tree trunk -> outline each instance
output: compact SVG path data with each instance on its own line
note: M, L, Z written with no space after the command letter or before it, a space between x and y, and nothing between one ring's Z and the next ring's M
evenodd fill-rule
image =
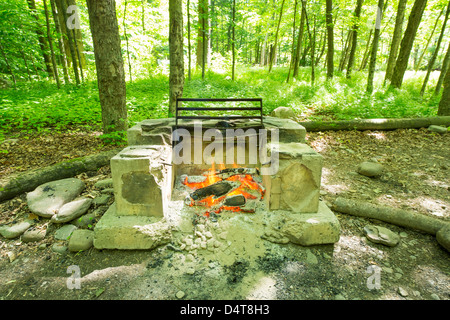
M306 11L304 9L303 11L303 6L301 6L301 13L300 24L298 34L297 44L295 57L294 61L294 65L293 76L295 79L298 75L298 71L299 65L300 55L302 48L303 37L305 20L305 15Z
M446 72L446 76L445 76L443 85L444 87L438 110L438 116L450 116L450 67L448 67Z
M327 39L327 79L331 79L333 77L334 69L334 37L333 14L333 5L332 0L326 0L326 17Z
M438 41L436 45L435 50L428 64L427 72L424 80L423 83L420 93L421 97L424 94L429 77L432 70L438 54L443 37L445 32L446 24L448 20L450 9L450 3L449 1L447 8L445 16L440 35L439 36Z
M291 70L293 66L293 64L295 60L295 29L297 10L297 4L298 4L297 0L295 0L294 9L293 29L292 34L292 43L291 54L291 58L288 70L288 74L286 82L288 83L290 79Z
M388 61L387 64L385 78L384 82L391 80L392 75L401 39L402 29L404 19L405 11L407 0L399 0L394 30L393 32Z
M87 0L88 11L93 42L95 56L100 103L102 110L103 133L109 133L119 131L123 131L127 129L126 88L123 60L121 50L119 31L114 0L106 0L102 1L92 0Z
M359 26L359 19L360 17L363 0L357 0L356 9L355 7L354 17L355 21L352 30L352 41L351 46L348 63L347 68L346 77L349 78L351 74L354 63L355 56L357 44L357 38Z
M14 198L14 197L23 193L32 191L40 185L51 181L73 177L84 172L91 171L96 171L97 169L110 164L110 159L122 150L122 148L115 149L92 155L81 158L72 159L50 166L33 170L7 178L2 178L0 181L0 202Z
M169 0L169 44L170 66L169 82L170 86L169 92L170 96L169 107L169 118L175 114L176 100L177 98L182 97L184 84L184 72L183 49L183 23L182 4L182 0Z
M56 78L57 87L60 88L61 86L57 67L55 54L53 48L53 41L51 35L50 25L50 21L48 11L46 0L43 1L44 5L44 8L46 20L47 32L47 38L49 45L51 53L51 58L53 67L54 75L55 80Z
M39 23L39 18L36 11L36 7L35 0L27 0L28 6L31 12L31 15L35 18L37 25L35 31L38 37L39 44L41 49L46 67L47 73L49 78L52 79L54 75L53 70L51 64L51 59L47 52L48 48L47 47L47 43L41 29L41 27Z
M235 79L235 59L236 61L235 52L235 16L236 6L236 2L237 1L233 0L232 5L232 81L236 80Z
M196 66L202 68L202 73L204 72L203 67L207 63L204 63L203 58L208 54L204 52L205 48L204 42L208 41L207 30L208 20L208 0L199 0L198 7L198 30L197 39L196 62Z
M305 11L305 17L307 29L311 45L311 83L314 84L315 78L314 62L315 48L315 37L316 19L314 14L314 31L313 29L314 35L314 39L312 34L311 33L311 28L310 28L308 16L306 10L306 1L302 0L302 7Z
M442 9L439 14L435 21L435 22L430 35L420 56L418 61L415 65L415 71L416 71L420 68L423 59L428 50L429 45L434 35L434 33L436 30L437 26L444 11L444 9Z
M19 51L22 57L22 58L24 61L26 67L28 78L30 82L32 81L30 72L27 60L25 55L22 49L20 48L19 47Z
M190 2L191 1L187 0L187 24L188 42L188 79L191 80L191 41L190 22Z
M435 88L434 95L438 95L439 94L445 77L447 70L449 70L450 60L450 41L447 50L442 66L439 78Z
M391 86L395 88L400 88L402 84L405 71L406 71L411 50L413 45L414 39L422 17L424 10L426 6L427 0L416 0L414 4L408 20L408 24L402 40L401 42L400 49L394 69L391 81Z
M280 14L278 22L275 36L275 40L273 48L273 51L270 57L269 66L269 74L271 71L273 66L276 53L276 51L278 43L278 37L281 21L283 13L283 9L285 1L286 0L282 0L281 8L280 10Z
M397 225L422 231L434 235L444 227L449 226L450 222L432 217L424 214L393 208L382 206L378 206L365 202L352 200L339 197L333 202L332 210L356 216L379 220Z
M60 57L59 59L63 69L63 74L65 83L67 84L70 82L69 79L67 68L67 63L64 46L64 43L61 38L62 32L59 21L55 0L50 0L52 11L53 18L55 25L56 32L58 35L58 46L60 53Z
M368 79L366 91L371 94L373 90L373 80L375 71L378 46L380 35L381 23L383 12L382 13L383 8L384 0L379 0L378 2L377 13L374 36L369 66Z
M123 24L124 36L126 43L126 48L128 64L129 73L129 77L131 84L133 80L132 77L132 67L129 49L129 44L127 32L126 23L127 4L128 4L127 0L125 0L124 3L124 11Z
M76 46L76 50L79 57L78 58L80 66L80 70L85 69L86 67L86 61L84 53L84 48L82 38L81 28L75 28L73 29L74 37L74 41ZM66 0L67 2L67 6L77 6L76 0ZM83 74L82 77L83 79Z
M371 130L386 130L427 128L431 125L450 126L450 116L446 116L444 117L418 118L390 119L370 119L354 120L332 121L313 121L299 122L309 132L325 131L329 130L333 131L344 130L356 130L360 131ZM450 102L450 99L446 100Z
M67 23L64 23L64 29L65 29L68 40L68 44L72 61L72 64L76 82L77 85L80 85L80 79L78 71L77 62L73 37L71 30L67 27ZM63 16L64 16L64 21L67 21L67 17L65 0L58 0L59 2L59 6Z
M370 49L371 47L370 45L372 42L373 29L371 29L369 33L369 37L366 44L366 49L365 49L359 70L360 71L364 70L366 67L369 54Z

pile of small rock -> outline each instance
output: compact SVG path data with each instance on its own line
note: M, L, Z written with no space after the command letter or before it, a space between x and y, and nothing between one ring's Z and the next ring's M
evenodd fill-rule
M55 227L54 239L59 240L53 244L52 250L59 253L63 253L67 251L76 252L89 249L93 244L94 233L91 229L98 218L105 210L104 206L108 204L113 196L112 179L106 179L97 181L94 186L96 190L95 195L90 194L82 195L87 186L83 180L76 178L68 178L44 183L31 192L27 193L26 197L28 208L33 214L44 219L44 223L37 223L37 219L27 219L13 224L0 227L0 235L7 239L14 239L19 238L24 243L40 241L46 238L50 226Z

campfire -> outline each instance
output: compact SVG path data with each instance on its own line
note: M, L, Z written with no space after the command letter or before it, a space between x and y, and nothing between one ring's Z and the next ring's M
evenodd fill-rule
M226 168L223 164L217 171L213 162L211 169L198 176L186 176L182 177L182 184L190 188L192 192L185 198L185 204L192 207L197 207L201 209L203 216L208 217L219 214L224 211L228 211L244 213L255 213L256 202L264 199L265 189L261 184L259 180L259 170L256 168L248 168L238 167L234 164L232 168Z

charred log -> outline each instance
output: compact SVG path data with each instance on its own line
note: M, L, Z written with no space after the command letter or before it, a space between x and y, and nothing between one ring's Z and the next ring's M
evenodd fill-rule
M216 198L225 195L240 185L238 183L227 181L220 181L205 187L196 190L190 194L190 198L194 200L195 201L204 199L211 196L216 197Z
M242 195L232 195L234 196L229 196L225 198L224 204L225 206L240 207L246 204L246 198Z

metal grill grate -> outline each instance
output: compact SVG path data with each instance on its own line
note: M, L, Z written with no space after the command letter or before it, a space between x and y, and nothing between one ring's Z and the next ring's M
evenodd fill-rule
M214 119L226 121L237 119L256 119L260 121L261 126L263 126L263 117L262 98L241 98L243 99L235 98L218 98L214 99L192 98L178 98L176 101L176 126L178 126L178 121L181 120L208 119ZM259 107L179 107L178 104L180 102L259 102ZM259 111L259 115L253 115L247 116L242 115L224 116L186 116L180 115L181 111L235 111L236 113L242 111Z

